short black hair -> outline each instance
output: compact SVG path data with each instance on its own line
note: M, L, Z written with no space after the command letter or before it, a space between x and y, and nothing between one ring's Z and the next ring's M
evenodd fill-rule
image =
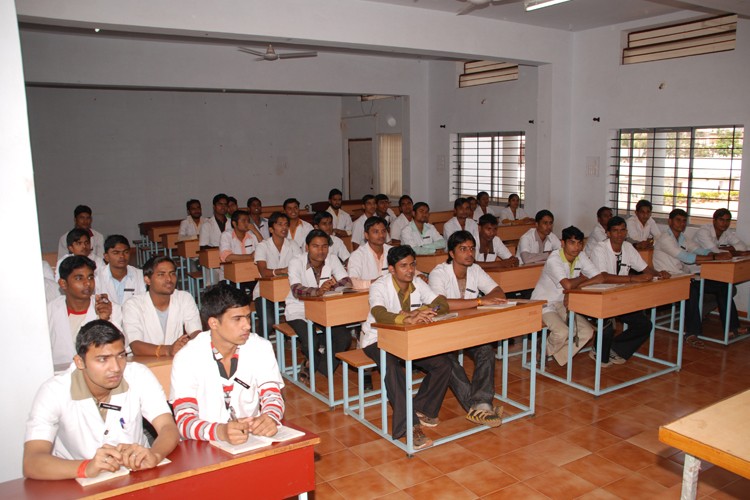
M385 201L389 201L389 197L387 195L380 193L375 196L375 198L376 202Z
M115 235L110 235L105 239L104 244L104 248L105 254L109 250L113 248L118 244L123 244L130 248L130 242L126 237L122 235L117 234Z
M387 256L387 262L389 266L393 266L400 261L409 256L416 258L416 253L412 247L408 245L400 245L390 249Z
M82 213L87 213L92 216L92 210L89 206L85 205L79 205L75 207L74 212L74 217L76 217Z
M476 241L474 237L470 232L464 230L460 230L455 232L450 236L448 240L447 247L449 254L446 262L451 263L453 259L450 255L451 251L455 250L456 246L467 241L471 241L476 246Z
M571 239L579 241L583 241L585 237L582 231L574 226L570 226L563 229L562 234L562 240L565 241Z
M258 197L252 196L247 199L247 207L250 207L254 201L257 201L261 203L262 206L262 202L261 201Z
M485 191L482 191L477 193L477 199L478 199L485 195L489 197L489 193Z
M637 202L636 207L636 211L640 210L642 207L646 207L650 209L650 210L654 210L653 209L652 203L648 200L644 199L642 199Z
M151 277L156 267L160 264L164 262L168 262L172 264L176 270L177 268L176 263L170 257L163 255L157 255L147 260L144 264L142 269L144 277Z
M81 327L76 337L75 346L77 355L85 359L85 356L91 346L98 347L114 343L121 340L125 345L126 340L124 334L113 324L106 320L98 319L85 324Z
M481 216L478 221L478 224L480 227L488 224L497 225L499 224L498 218L492 214L488 213Z
M308 233L305 240L306 244L309 245L314 238L325 238L329 246L333 244L332 238L325 232L319 229L314 229Z
M454 209L457 209L465 203L469 203L468 199L462 197L458 197L454 202Z
M676 208L669 213L669 218L670 220L678 216L688 217L688 215L686 211L682 209Z
M232 214L231 221L235 225L238 221L240 216L245 215L249 218L250 218L250 214L248 211L239 209Z
M408 195L404 194L399 199L399 206L406 200L411 201L413 204L413 199Z
M300 203L296 198L287 198L283 203L282 205L283 209L286 209L287 205L288 205L292 203L296 203L299 207Z
M466 198L471 204L471 201L475 201L475 202L477 201L476 197L472 196L470 196Z
M225 283L220 283L216 285L210 286L203 291L201 295L201 303L200 314L203 324L206 325L209 319L213 317L219 319L228 309L249 306L250 302L250 297L242 291Z
M342 191L336 188L334 188L329 191L328 198L329 200L334 197L332 196L338 195L343 196L343 195Z
M609 211L612 212L612 210L611 208L606 206L601 206L597 211L597 218L601 218L605 211Z
M186 202L186 209L189 210L191 205L195 204L196 202L200 207L201 203L200 200L195 199L191 199Z
M425 208L426 206L429 212L429 205L425 202L417 202L413 207L413 211L415 212L420 208L424 206Z
M614 217L610 218L607 224L607 231L610 231L613 227L621 225L627 225L626 220L623 218L619 216L612 216Z
M269 227L273 226L280 218L286 219L288 223L289 222L289 218L288 217L285 213L280 212L276 211L278 212L273 212L269 217L268 221Z
M222 193L219 193L213 197L212 204L213 205L215 205L221 201L221 199L227 200L227 204L229 198L226 194Z
M731 219L732 215L731 212L726 208L719 208L714 212L713 217L714 220L721 218L727 215L729 215Z
M74 242L78 241L82 237L84 236L91 240L88 230L79 228L73 228L66 236L66 244L69 248Z
M332 214L326 211L320 211L316 212L313 218L313 224L315 225L319 225L322 220L327 219L333 219L333 218Z
M370 228L378 224L383 224L387 231L389 225L385 219L381 217L377 216L373 216L366 219L364 226L364 232L368 232Z
M93 273L96 269L96 263L86 256L74 255L66 258L60 263L59 270L59 279L67 280L70 275L73 271L82 267L89 267Z
M376 199L374 195L370 194L369 194L362 196L362 204L365 205L368 201Z
M237 204L237 199L235 197L231 196L227 197L227 203L235 202L233 203Z
M516 193L511 193L508 197L508 202L509 202L514 198L518 198L520 201L520 196Z
M535 220L538 224L545 216L549 216L554 222L554 216L551 211L547 210L548 209L545 209L538 211L535 216Z

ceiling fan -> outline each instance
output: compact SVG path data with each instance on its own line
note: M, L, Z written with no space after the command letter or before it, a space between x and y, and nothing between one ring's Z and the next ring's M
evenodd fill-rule
M239 51L260 57L256 61L275 61L279 59L301 58L310 57L315 57L319 54L315 51L281 53L277 53L273 48L272 44L268 44L266 52L262 52L245 47L236 47Z

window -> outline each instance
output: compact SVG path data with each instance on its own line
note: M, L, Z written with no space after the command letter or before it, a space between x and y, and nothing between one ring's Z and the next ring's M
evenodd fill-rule
M518 80L519 72L519 68L517 64L492 61L469 61L464 64L463 72L459 77L459 88L463 88L468 87L514 80Z
M510 194L517 193L524 200L525 172L525 132L493 132L486 133L458 134L454 143L451 182L451 191L452 199L462 196L476 196L477 192L486 191L490 196L490 200L496 202L504 202Z
M390 197L399 197L403 194L402 187L402 138L400 134L382 134L378 136L379 140L379 189L381 193L386 194Z
M654 216L665 215L675 208L685 209L690 216L711 217L717 208L726 208L736 214L738 209L744 130L741 126L714 127L631 129L618 131L613 146L611 193L612 205L619 214L630 214L638 200L647 199L652 202Z

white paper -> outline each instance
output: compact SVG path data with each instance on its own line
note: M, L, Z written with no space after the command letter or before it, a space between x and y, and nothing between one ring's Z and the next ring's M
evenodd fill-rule
M85 487L91 485L126 475L130 473L129 469L121 465L121 468L114 472L104 471L95 477L87 478L76 478L76 480L80 485ZM168 458L164 458L157 466L161 466L172 462Z
M581 288L583 290L604 290L611 289L623 286L624 285L618 284L609 284L603 283L601 284L595 284L591 285Z
M233 455L246 452L267 446L275 442L280 442L290 440L304 435L304 432L284 426L279 426L275 435L271 437L258 436L250 435L245 443L235 445L221 441L210 441L210 444Z

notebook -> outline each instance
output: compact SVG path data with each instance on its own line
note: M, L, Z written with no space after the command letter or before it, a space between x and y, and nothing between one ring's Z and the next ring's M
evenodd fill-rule
M517 305L517 302L511 301L506 303L498 304L484 304L476 308L479 310L493 310L509 308Z
M76 480L81 486L85 487L122 476L130 474L131 470L123 466L115 472L103 471L95 477L87 478L76 478ZM164 458L157 466L161 466L172 462L168 458Z
M277 433L273 436L269 437L250 435L245 443L235 445L221 441L210 441L210 444L224 451L234 455L271 445L276 442L280 442L290 440L304 435L304 432L281 425L277 429Z

